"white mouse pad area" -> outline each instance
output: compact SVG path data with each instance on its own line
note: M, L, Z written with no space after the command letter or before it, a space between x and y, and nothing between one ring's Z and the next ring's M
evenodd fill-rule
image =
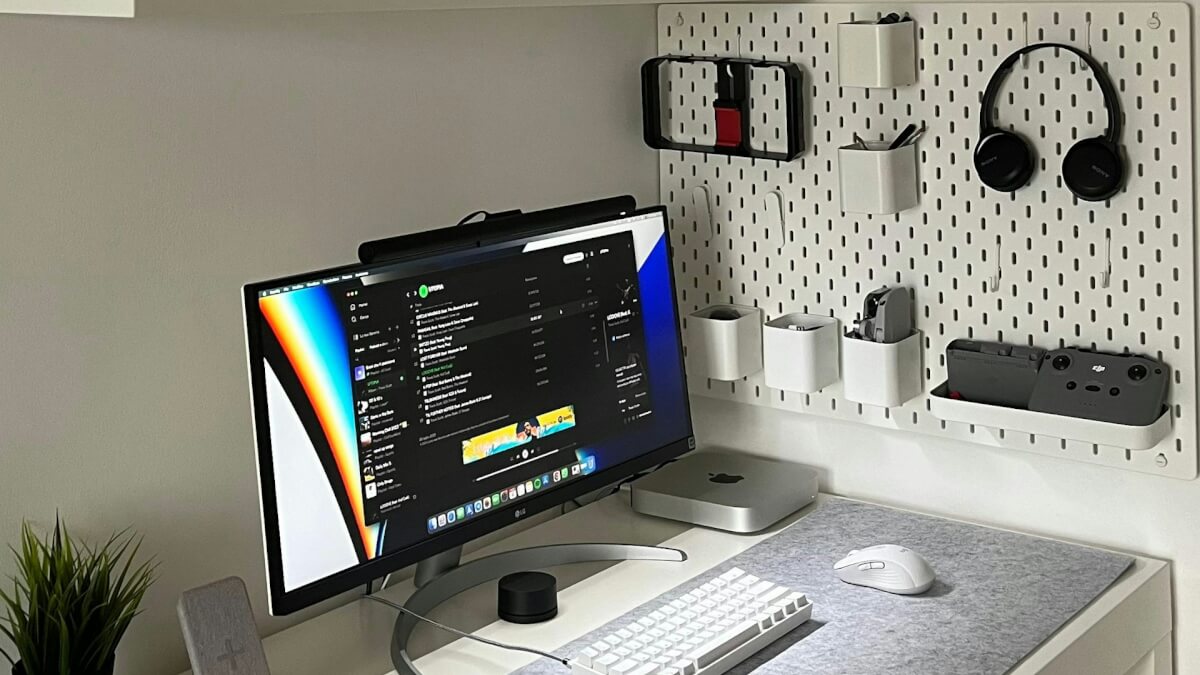
M780 675L814 674L843 675L870 673L925 675L1001 674L1006 672L1112 584L1133 562L1131 556L835 498L778 534L590 634L556 651L571 656L600 638L648 614L700 585L706 579L734 567L806 594L814 604L812 620L732 670L733 674ZM902 596L844 583L837 578L832 566L852 550L883 543L899 544L920 553L936 571L938 581L923 595ZM560 673L563 666L543 661L517 671L523 675Z

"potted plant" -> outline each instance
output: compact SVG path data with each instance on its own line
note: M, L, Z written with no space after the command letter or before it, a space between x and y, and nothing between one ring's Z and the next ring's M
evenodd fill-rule
M28 523L23 523L19 549L11 546L16 562L16 571L11 580L11 588L0 585L0 605L7 615L0 618L0 630L13 645L13 654L0 648L0 653L11 663L13 675L109 675L113 673L116 648L133 619L146 592L154 580L156 565L151 561L134 564L142 541L127 530L113 535L102 546L94 547L74 540L57 517L54 530L48 538L41 539Z

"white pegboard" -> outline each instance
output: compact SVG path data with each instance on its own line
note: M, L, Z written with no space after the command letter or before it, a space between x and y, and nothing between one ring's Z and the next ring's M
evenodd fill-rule
M799 161L780 162L679 152L661 152L661 199L669 205L681 308L684 314L717 302L760 306L771 319L796 310L853 321L867 292L884 284L914 287L919 325L926 335L924 373L927 392L945 379L944 347L958 337L1046 346L1083 346L1153 355L1172 365L1173 434L1152 450L1140 451L940 421L930 413L927 395L890 410L843 400L840 383L815 394L787 393L765 387L761 373L736 383L692 380L692 393L1187 479L1197 477L1196 340L1191 22L1186 4L1166 3L1023 4L893 4L663 5L658 15L661 54L731 56L797 62L805 72L807 148ZM1030 185L1010 196L986 189L973 176L980 95L996 64L1015 49L1041 40L1067 42L1086 48L1106 67L1120 93L1126 121L1123 139L1130 169L1126 189L1107 203L1074 200L1058 176L1062 156L1074 140L1102 133L1106 120L1101 96L1079 60L1045 50L1030 55L1010 73L998 102L998 120L1034 142L1040 167ZM890 139L910 121L929 126L919 145L920 206L891 217L844 214L840 210L836 149L857 133L868 139ZM837 24L896 11L911 15L918 31L919 83L898 89L839 88L837 80ZM683 140L710 138L712 67L672 68L668 78L671 134ZM769 104L754 109L754 139L773 146L782 116ZM781 193L787 211L784 227L766 216L766 194ZM711 224L692 203L698 187L706 188L714 206ZM772 77L753 82L760 101L771 101ZM1111 284L1103 285L1107 258L1111 260Z

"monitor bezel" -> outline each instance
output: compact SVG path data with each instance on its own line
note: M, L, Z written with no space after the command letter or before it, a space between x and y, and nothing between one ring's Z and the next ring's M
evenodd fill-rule
M447 246L421 252L426 255L436 255L545 234L567 231L656 213L661 216L666 244L671 298L680 362L687 436L547 492L512 505L492 510L488 515L419 542L297 588L285 591L270 428L267 407L261 324L257 311L258 292L321 276L383 266L420 256L402 256L370 264L361 263L244 285L243 302L260 502L260 512L267 571L269 610L273 616L289 615L374 581L427 558L468 543L503 528L686 454L695 447L683 353L679 301L673 270L673 250L666 208L658 206L571 223L560 223L534 228L521 224L489 230L485 236L463 237L460 228L445 228L441 231Z

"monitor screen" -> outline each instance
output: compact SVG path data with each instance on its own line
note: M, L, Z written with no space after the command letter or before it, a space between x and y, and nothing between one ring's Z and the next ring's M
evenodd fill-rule
M248 341L272 612L285 614L447 549L687 451L692 435L664 212L658 208L599 223L458 243L449 250L413 259L341 268L245 287Z

